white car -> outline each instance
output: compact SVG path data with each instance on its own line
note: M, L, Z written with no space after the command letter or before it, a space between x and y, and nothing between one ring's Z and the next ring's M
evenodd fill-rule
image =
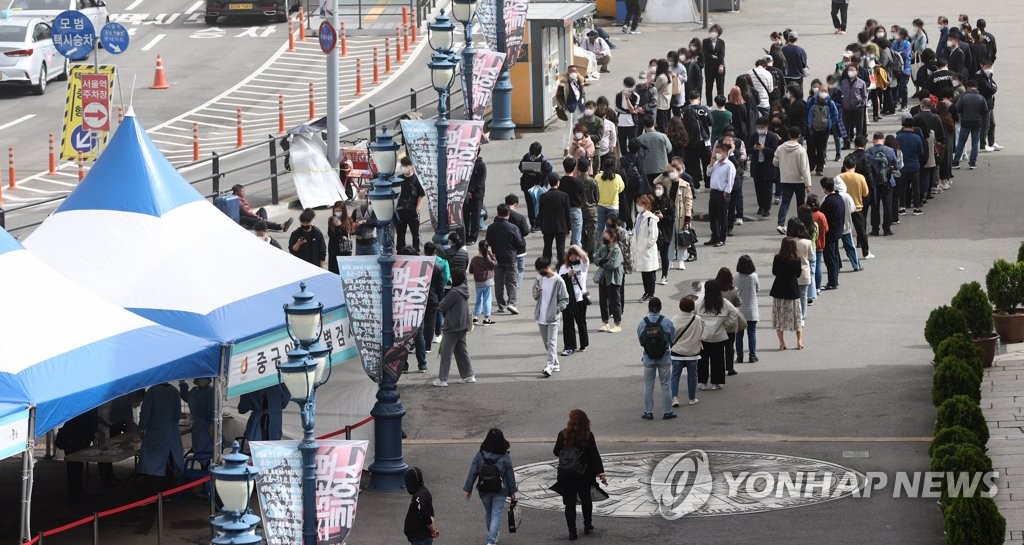
M49 81L55 79L62 80L67 78L71 63L58 53L52 42L51 28L46 19L19 17L8 19L0 19L0 85L13 85L30 86L35 94L43 95Z
M51 23L60 13L70 10L80 11L90 19L94 27L94 31L98 37L102 28L109 20L108 11L104 0L11 0L9 7L12 17L40 17Z

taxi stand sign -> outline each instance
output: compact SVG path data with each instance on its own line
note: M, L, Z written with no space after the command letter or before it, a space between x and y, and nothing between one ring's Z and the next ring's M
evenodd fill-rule
M61 55L70 59L78 59L85 58L95 48L95 29L89 17L79 11L70 10L60 13L52 22L52 41L56 49Z
M100 145L105 143L107 135L106 131L92 133L88 128L84 128L85 115L83 100L83 93L87 91L84 87L83 80L83 75L91 74L95 70L100 76L107 79L107 95L109 99L109 89L113 88L113 83L116 76L116 67L108 65L100 65L94 68L82 65L72 65L69 76L61 143L61 160L76 160L80 151L89 156L97 152ZM93 89L90 82L90 88L86 94L91 100L95 101L99 94L99 89ZM109 101L108 99L107 122L109 125ZM92 113L93 119L98 120L96 113Z

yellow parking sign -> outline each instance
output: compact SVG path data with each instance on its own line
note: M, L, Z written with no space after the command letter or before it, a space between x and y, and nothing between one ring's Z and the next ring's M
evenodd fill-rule
M82 75L96 73L96 67L84 65L72 65L69 76L66 99L64 120L61 143L61 160L77 160L79 150L92 158L99 149L105 143L108 133L104 131L98 132L89 131L83 127ZM108 89L113 89L116 76L116 67L109 65L100 65L97 72L108 77Z

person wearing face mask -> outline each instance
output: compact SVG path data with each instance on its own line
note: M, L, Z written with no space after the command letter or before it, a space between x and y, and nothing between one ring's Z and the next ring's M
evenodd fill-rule
M706 92L706 100L710 106L713 96L724 95L725 75L725 42L721 39L722 29L720 25L714 23L709 30L709 36L703 40L701 48L704 57L705 67L704 65ZM713 94L713 87L717 87L717 95Z
M396 205L395 223L396 243L396 248L406 247L406 231L411 232L412 244L418 253L421 249L419 228L420 224L419 212L425 193L416 174L410 157L406 156L401 158L401 189Z
M656 281L656 274L660 264L658 243L660 234L659 227L659 217L652 211L653 205L653 199L651 195L642 195L636 199L635 203L638 214L635 221L631 244L631 250L633 262L633 269L641 273L644 292L640 301L645 302L654 296Z
M658 219L658 249L661 266L661 285L667 285L668 281L667 274L670 267L669 250L674 244L674 227L676 219L676 208L671 196L672 183L666 176L658 177L663 182L655 184L654 197L652 204L652 211Z
M948 65L949 69L953 74L961 77L961 82L967 78L969 61L968 63L967 53L968 49L961 47L961 35L959 29L954 29L950 31L946 44L948 51Z
M913 62L922 62L921 58L924 52L928 47L929 42L927 33L924 28L924 21L918 18L913 20L912 25L914 33L911 37L911 41L913 54Z
M684 87L683 100L684 107L688 101L691 94L696 93L699 101L703 86L703 70L700 64L700 55L699 51L693 51L689 48L680 48L680 58L686 70L686 78Z
M774 82L772 73L767 70L768 58L763 57L756 60L754 68L747 73L751 76L754 88L758 97L757 109L758 113L758 117L765 116L770 112L771 100L771 96L774 90Z
M665 55L669 65L669 73L672 80L671 103L671 111L673 116L678 116L680 108L685 104L685 92L688 73L686 65L682 61L682 57L680 53L674 50L671 50ZM684 50L679 50L685 52Z
M616 333L621 331L622 310L621 287L624 282L624 267L625 259L619 243L619 230L610 228L603 232L602 244L596 251L593 258L598 270L595 281L598 285L599 302L602 324L600 331ZM609 319L613 319L613 323L609 323Z
M664 174L655 180L655 187L662 186L674 208L673 215L674 220L668 238L668 252L666 268L674 268L685 271L685 261L692 261L686 258L687 248L677 245L677 234L690 227L690 223L692 219L693 197L691 186L692 178L684 173L683 159L679 157L673 157L672 162L667 166ZM694 249L692 255L695 261L696 253Z
M950 30L949 27L948 18L944 16L938 16L937 21L939 35L935 51L937 58L942 59L947 59L949 52L948 39Z
M727 206L736 176L736 168L733 162L728 160L730 146L721 143L716 147L714 155L707 168L707 174L711 191L708 205L711 234L711 239L703 244L707 246L719 247L724 246L728 232L727 217Z
M653 182L664 170L669 161L670 154L672 149L672 143L666 135L655 130L654 120L648 117L644 121L644 132L636 139L647 151L642 165L643 173L647 178L647 182Z
M782 197L780 207L778 211L777 231L782 235L786 234L785 224L791 201L796 196L797 206L803 205L805 201L805 194L811 190L812 184L808 158L805 149L800 145L801 129L795 126L789 128L789 140L778 148L773 158L773 164L779 168L779 177L782 190Z
M532 231L540 229L537 215L537 203L532 194L535 187L545 185L548 177L553 171L553 167L543 154L541 142L534 142L530 144L529 150L522 158L518 166L520 173L520 187L524 195L529 219L529 225Z
M750 171L754 182L756 198L758 205L757 215L761 217L769 217L772 203L773 185L778 180L778 170L773 164L774 154L780 143L779 137L775 133L768 131L768 118L762 117L758 119L755 133L748 137L746 148L751 151L750 160Z
M994 107L994 96L998 90L998 86L994 80L992 74L992 62L986 59L982 63L981 69L975 74L974 78L978 83L978 91L985 98L988 108L988 113L983 119L981 131L981 150L988 152L998 151L1004 149L994 141L995 130Z
M987 24L985 19L977 19L976 25L981 34L981 41L986 45L987 53L984 57L994 64L997 56L997 51L996 40L993 34L987 31Z
M664 133L666 130L668 122L671 117L672 94L673 86L673 77L667 60L663 59L659 59L656 63L654 85L657 97L656 124L658 131Z
M842 121L847 133L843 141L843 149L849 149L851 140L858 136L864 136L866 108L868 96L867 84L859 75L859 71L856 65L852 63L847 65L844 78L839 83L842 94Z
M590 304L589 294L587 290L587 281L590 262L586 251L578 246L573 245L568 248L565 256L557 271L566 286L570 301L562 313L563 327L563 347L562 356L569 356L577 352L585 352L589 345L586 317L587 308Z
M584 79L575 65L570 65L565 75L560 80L555 99L557 106L563 110L567 119L566 130L563 136L563 149L568 149L577 119L582 113L585 102Z
M743 181L748 159L746 147L742 139L738 138L733 128L727 127L722 138L716 145L727 149L727 159L737 168L727 207L727 236L733 236L733 225L743 225Z
M338 275L338 269L337 256L352 256L353 248L352 236L354 232L354 227L346 206L343 201L336 201L333 206L332 215L328 220L328 269Z
M848 11L849 0L832 0L831 5L831 14L834 30L834 34L845 34L847 29Z
M312 209L306 208L299 216L300 227L291 233L288 244L291 254L318 267L323 267L327 252L326 244L322 232L312 224L315 214Z
M616 94L614 98L615 110L617 114L617 142L620 147L619 152L624 154L627 142L636 135L637 112L640 96L634 89L637 81L631 77L626 77L623 81L624 89Z
M897 29L895 33L896 37L891 46L894 63L894 74L897 84L893 100L894 104L898 99L901 110L908 111L908 86L912 71L911 65L913 53L912 47L907 30L901 27L896 27Z
M352 214L355 242L355 255L380 255L380 245L377 238L378 219L370 201L364 201L357 206Z
M847 138L845 129L842 125L838 109L831 98L826 85L820 85L816 95L809 100L807 118L807 123L810 130L808 141L808 153L809 165L817 176L821 176L825 166L828 139L834 126L838 125L842 137Z

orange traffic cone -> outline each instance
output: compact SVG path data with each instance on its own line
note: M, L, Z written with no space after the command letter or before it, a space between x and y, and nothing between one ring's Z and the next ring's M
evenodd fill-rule
M157 55L155 74L153 83L150 88L153 89L157 89L161 90L171 88L167 82L165 75L163 63L160 54Z

